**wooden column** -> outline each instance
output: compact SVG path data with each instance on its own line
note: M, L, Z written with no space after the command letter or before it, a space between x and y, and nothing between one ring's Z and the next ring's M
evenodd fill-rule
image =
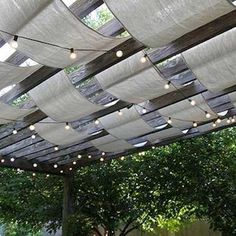
M63 202L63 207L62 218L63 216L62 223L62 236L66 236L73 235L69 232L70 228L68 224L68 220L69 216L73 214L74 208L73 210L74 204L74 193L73 189L74 181L74 176L72 175L66 175L68 176L64 176L64 183Z

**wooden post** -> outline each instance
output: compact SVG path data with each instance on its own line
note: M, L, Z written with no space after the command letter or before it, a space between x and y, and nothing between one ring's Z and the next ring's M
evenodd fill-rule
M71 214L73 214L74 208L73 210L74 202L73 185L74 180L74 176L72 175L66 175L68 176L64 176L64 186L63 201L62 224L62 236L67 236L71 235L69 231L68 219Z

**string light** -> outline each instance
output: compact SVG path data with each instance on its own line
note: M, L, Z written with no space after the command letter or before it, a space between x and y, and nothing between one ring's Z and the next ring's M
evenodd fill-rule
M119 50L116 52L116 56L119 58L123 56L123 51Z
M5 159L1 159L1 163L4 163L5 161Z
M54 148L55 151L58 151L59 149L58 145L57 147L56 145Z
M16 160L13 158L11 158L10 161L13 162Z
M73 165L76 165L77 164L76 161L73 161Z
M72 167L70 167L69 170L72 171Z
M60 170L60 173L63 173L63 170Z
M106 155L105 154L105 152L102 152L102 156Z
M65 129L68 130L70 129L69 123L67 122L66 121Z
M231 121L229 117L226 122L229 124L231 123Z
M205 111L205 114L206 118L210 118L211 116L211 114L209 112Z
M218 126L216 124L216 122L213 122L212 126L214 127Z
M217 123L221 123L221 119L218 117L216 121Z
M197 127L198 126L197 122L193 122L193 127Z
M17 131L14 127L13 132L13 134L17 134Z
M36 174L34 173L31 174L34 176L36 176Z
M169 80L164 86L164 87L166 90L170 88L170 86L171 82Z
M82 157L79 153L78 158L79 159L83 158Z
M58 166L57 164L53 164L55 165L53 166L55 169L59 167Z
M103 162L104 160L103 156L102 158L101 156L100 161Z
M124 160L126 158L123 156L119 159Z
M46 177L47 178L51 175L47 174Z
M37 167L37 163L34 163L33 166L35 169Z
M119 116L122 116L123 115L122 111L119 110L118 113Z
M88 155L88 157L90 160L92 156L90 155Z
M33 139L37 138L36 137L36 135L34 134L30 137Z
M171 117L169 117L167 122L168 124L172 124L172 122Z
M96 126L97 125L100 123L98 119L96 119L95 122Z
M193 106L197 105L196 104L195 100L189 99L190 104Z
M13 39L10 44L12 48L16 49L18 46L18 44L17 39L18 41L18 36L16 35L14 35Z
M141 57L140 62L142 63L146 63L147 61L147 55L145 55Z
M146 108L143 108L142 111L143 115L144 114L147 112Z
M29 128L32 132L33 131L35 130L35 126L34 125L30 125Z
M77 56L73 48L71 48L70 51L70 57L71 59L75 59Z
M232 124L233 123L235 122L235 118L233 117L231 120Z
M155 149L155 146L152 146L152 149Z

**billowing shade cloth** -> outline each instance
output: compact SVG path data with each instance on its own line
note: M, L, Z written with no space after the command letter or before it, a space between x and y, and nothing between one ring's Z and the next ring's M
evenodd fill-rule
M235 108L236 108L236 92L233 92L228 94Z
M96 77L103 89L120 99L132 103L138 103L154 98L156 98L168 92L163 88L167 81L164 80L153 67L150 61L147 60L145 63L141 63L140 60L144 55L143 51L138 53L115 65L96 75ZM168 91L169 92L175 89L174 88L172 85Z
M236 84L236 35L236 27L203 43L182 53L188 65L192 70L196 76L199 81L209 90L213 92L217 92Z
M10 123L14 121L19 120L24 117L28 115L34 111L36 109L19 109L3 103L1 101L0 103L0 124Z
M40 65L33 66L27 67L23 67L17 66L2 62L0 62L0 89L4 89L3 88L20 82L37 70L42 66Z
M128 141L118 139L111 135L107 135L103 137L101 137L99 138L91 141L94 146L98 149L105 152L117 152L122 151L133 148L133 146L127 142Z
M35 124L35 129L38 134L44 139L50 142L51 143L58 145L65 145L74 143L79 141L87 137L88 137L88 133L84 130L85 131L76 131L71 126L69 130L65 129L65 123L54 123L56 122L49 118L46 118L39 123Z
M122 114L123 115L119 115L117 112L112 113L101 118L99 120L104 128L112 135L120 139L128 139L143 135L154 130L154 128L150 127L141 117L137 111L134 106L129 109L126 108L121 110Z
M77 120L82 117L90 114L99 110L103 109L104 107L99 105L93 104L80 94L78 90L73 86L65 72L61 71L33 89L29 93L32 98L40 109L51 118L56 121L67 122L73 121Z
M1 18L0 25L0 29L15 34L51 43L70 48L95 49L110 49L122 42L125 39L115 39L106 37L91 29L82 23L64 4L61 0L13 0L9 1L1 1L0 6L0 12ZM95 58L104 53L102 52L80 51L76 60L71 60L69 56L69 51L52 46L18 38L18 50L39 63L47 66L63 68L75 62L79 62L77 64L85 63ZM5 34L1 34L2 37L9 40L9 36Z
M193 121L197 122L201 122L206 121L208 120L205 115L205 111L209 112L209 113L214 115L213 111L210 108L207 104L202 96L203 95L197 95L191 98L191 99L195 101L196 102L196 106L192 106L188 100L188 99L178 102L172 105L166 107L159 110L159 112L163 117L166 121L167 121L170 116L172 120L172 126L175 127L183 129L192 127L193 123Z
M132 36L144 44L150 47L160 47L205 24L235 9L232 3L231 5L228 0L145 0L105 0L105 2L114 14L126 28Z
M175 137L183 135L183 134L180 129L175 128L171 127L173 128L168 128L151 134L147 136L147 139L152 143L157 143L161 141L166 139Z

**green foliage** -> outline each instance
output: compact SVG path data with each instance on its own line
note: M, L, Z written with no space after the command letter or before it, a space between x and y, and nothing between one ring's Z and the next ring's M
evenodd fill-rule
M76 175L74 184L75 196L75 211L68 221L73 235L88 235L91 230L98 230L97 226L101 226L112 235L115 230L119 230L119 235L124 236L135 228L142 228L151 230L157 226L175 231L188 222L195 219L208 219L212 226L231 235L235 235L236 223L235 215L236 203L235 189L236 163L235 159L236 143L236 128L231 128L223 131L192 139L174 143L170 145L127 157L123 160L115 160L81 168ZM36 230L46 226L53 231L61 226L62 180L58 177L51 177L46 179L44 175L38 175L34 178L26 173L18 173L4 169L1 173L0 190L0 204L1 218L6 222L16 222L21 225L27 224Z

